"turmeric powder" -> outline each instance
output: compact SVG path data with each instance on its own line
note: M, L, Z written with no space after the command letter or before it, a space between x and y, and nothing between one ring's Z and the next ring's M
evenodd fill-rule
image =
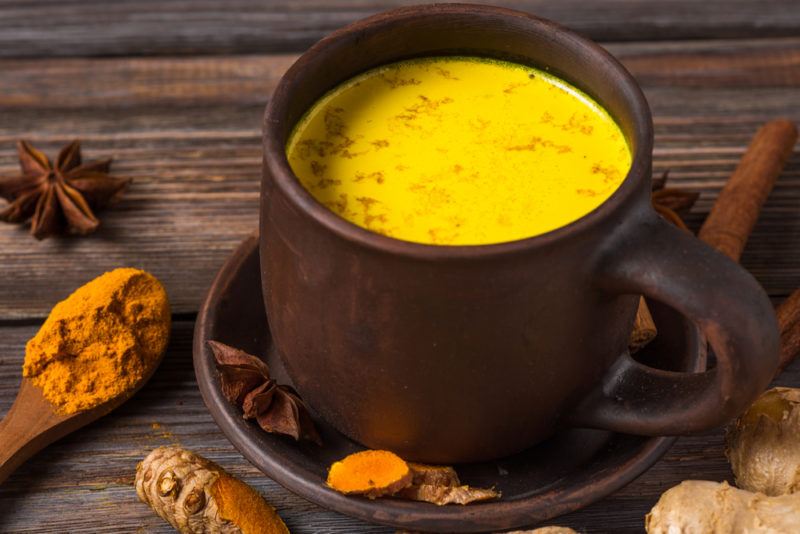
M202 534L212 532L222 534L290 534L288 529L276 512L253 488L225 472L220 466L187 450L175 447L161 447L154 450L137 466L135 486L138 497L182 534Z
M120 268L104 274L81 287L53 308L49 316L36 335L27 343L23 374L42 390L44 396L60 414L66 415L90 409L135 390L158 363L167 345L170 327L170 310L165 290L159 281L147 272L131 268Z

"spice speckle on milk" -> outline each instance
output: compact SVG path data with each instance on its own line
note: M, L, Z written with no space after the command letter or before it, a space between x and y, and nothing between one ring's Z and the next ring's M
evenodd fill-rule
M503 242L534 236L564 226L597 208L620 186L631 164L630 150L620 129L606 111L585 94L561 80L536 69L514 63L470 57L437 57L411 60L379 67L346 81L318 101L296 127L286 149L290 165L305 188L330 210L366 229L403 240L440 245L470 245Z

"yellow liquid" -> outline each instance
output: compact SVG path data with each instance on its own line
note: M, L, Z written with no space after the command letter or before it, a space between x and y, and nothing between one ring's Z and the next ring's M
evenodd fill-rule
M573 222L602 204L623 182L631 163L631 152L620 129L604 109L585 94L560 79L526 66L481 58L439 57L405 61L376 68L347 81L317 101L293 131L287 146L288 162L301 183L317 200L342 217L366 229L402 240L439 245L473 245L505 242L538 235Z

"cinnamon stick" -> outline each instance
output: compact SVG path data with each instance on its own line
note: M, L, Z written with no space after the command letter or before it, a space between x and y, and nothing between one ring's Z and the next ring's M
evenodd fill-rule
M782 372L785 368L800 355L800 289L794 291L791 295L778 306L776 310L776 314L780 330L781 342L780 361L776 376Z
M644 297L640 297L639 306L637 310L633 328L628 341L628 348L631 353L635 353L654 339L657 335L657 329Z
M738 262L764 203L793 150L798 137L797 126L787 119L778 119L766 123L756 133L734 172L724 187L699 233L700 238L732 259ZM781 357L778 374L800 354L800 288L778 307L777 314L781 335ZM641 300L634 330L631 335L630 348L632 353L643 344L638 346L633 342L642 336L640 318L645 302Z
M794 123L784 118L768 122L759 129L730 179L721 192L708 217L701 228L698 236L704 241L738 262L764 202L771 191L777 178L792 152L799 134ZM776 376L800 354L800 292L799 288L776 309L781 338L780 364Z
M733 260L738 262L748 238L756 222L761 208L792 151L798 136L797 128L791 121L784 119L777 119L764 124L755 135L736 169L722 190L708 217L701 228L699 234L700 239L721 251Z

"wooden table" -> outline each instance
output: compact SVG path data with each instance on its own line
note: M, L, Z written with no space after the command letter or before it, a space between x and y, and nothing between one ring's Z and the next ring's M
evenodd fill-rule
M278 509L294 533L389 533L393 529L368 525L317 507L285 491L248 464L217 429L200 397L192 371L190 342L195 314L213 275L233 248L256 227L260 170L260 121L263 108L279 77L301 51L330 30L375 11L406 3L397 1L179 0L22 2L0 0L0 175L16 172L15 139L28 138L51 154L73 137L82 138L86 157L114 156L113 171L136 181L118 208L102 213L102 228L90 238L35 241L21 227L0 225L0 414L8 410L17 389L25 345L54 304L73 289L106 270L123 265L149 269L166 283L174 311L173 339L163 365L151 383L122 409L43 451L0 487L0 532L172 532L135 495L132 485L135 464L157 445L181 444L213 459L261 490ZM795 0L530 1L503 2L556 20L603 42L633 72L644 88L654 112L656 129L655 173L669 169L671 184L702 193L688 221L696 230L760 122L783 115L800 123L800 4ZM585 532L642 532L643 517L664 490L686 478L733 480L723 455L722 430L683 439L656 466L631 485L599 503L556 521ZM769 199L742 261L777 302L800 284L800 157L796 152ZM800 386L800 365L794 365L779 382Z

